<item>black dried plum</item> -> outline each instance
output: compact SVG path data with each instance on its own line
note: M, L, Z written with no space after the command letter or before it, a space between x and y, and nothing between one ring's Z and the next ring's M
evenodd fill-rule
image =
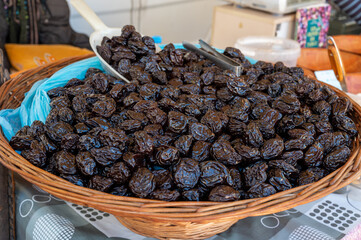
M109 128L99 133L99 139L102 145L116 147L123 151L125 148L127 144L128 140L128 138L123 130L113 128Z
M254 163L243 169L241 174L243 178L243 182L246 188L249 188L255 185L256 184L265 182L267 179L267 174L266 170L268 169L268 165L264 162L263 161L259 161L259 162Z
M106 171L106 176L112 179L113 179L114 182L118 184L122 184L127 183L131 175L131 172L127 166L124 162L118 162L114 164Z
M120 159L123 153L122 152L119 148L107 146L100 148L92 148L90 151L96 162L103 166L106 166L111 164Z
M202 186L208 188L212 188L218 185L224 184L233 185L232 177L230 175L228 168L221 163L216 161L205 161L200 163L200 169L201 173L199 181Z
M71 153L64 150L63 150L56 153L55 152L54 158L56 162L56 169L60 174L71 175L76 173L77 172L76 163L76 157Z
M242 160L242 157L237 152L231 145L228 141L222 140L218 141L216 141L212 146L212 154L215 160L216 160L226 165L235 165L239 164Z
M136 149L141 153L148 154L152 152L153 151L154 143L154 139L148 134L144 131L139 131L134 133L134 140L136 144Z
M199 123L191 123L189 127L189 134L192 135L195 140L202 141L213 141L215 135L206 125Z
M155 158L158 165L163 166L170 166L176 164L179 160L179 151L177 148L170 146L166 146L168 147L161 147L155 150Z
M346 163L347 159L349 156L351 152L349 148L345 146L344 147L340 147L336 149L327 155L324 159L323 163L326 168L326 169L333 170L334 170Z
M153 174L156 182L156 188L159 189L173 189L175 184L174 185L173 178L171 172L165 169L162 169L158 170L152 171Z
M284 149L284 143L282 139L280 138L272 138L274 139L270 139L264 142L264 144L261 148L260 150L261 156L264 159L270 159L278 157L283 151Z
M174 145L179 151L182 155L187 155L189 151L193 141L193 139L192 135L184 135L180 137L174 142Z
M304 164L308 167L317 167L321 165L324 152L324 150L320 142L316 142L305 152L304 157Z
M266 197L276 193L276 189L271 185L266 183L258 183L254 185L247 191L248 198L255 198Z
M292 188L292 186L291 184L284 174L284 173L281 169L277 169L271 169L268 174L269 178L269 183L278 191L283 191Z
M35 140L31 142L30 147L29 149L24 150L21 152L21 156L22 156L29 161L29 162L38 167L43 167L46 163L47 159L46 154L46 149L42 142L39 142Z
M224 202L235 201L240 199L240 194L238 191L231 187L226 185L219 185L221 186L217 186L211 190L208 200L218 202Z
M175 201L179 199L180 198L180 194L179 191L175 190L161 189L157 189L151 193L150 196L153 200L154 199L165 201Z
M197 161L194 160L189 158L185 158L180 160L178 164L174 166L173 171L173 177L174 181L178 188L184 189L187 190L193 188L197 184L201 174L201 171Z
M129 187L132 192L138 197L143 198L147 197L150 193L154 191L156 184L155 178L151 171L146 168L140 168L135 172L134 172L129 182Z
M87 176L91 176L95 174L96 172L96 163L92 155L88 152L79 152L76 156L76 163L77 167L83 175Z
M91 188L99 191L106 192L110 189L113 184L113 180L110 178L105 177L97 175L95 175L91 177L88 184L89 184L89 188Z
M196 141L193 146L191 155L192 159L199 161L199 162L204 161L208 159L210 155L211 144L207 142L201 141Z

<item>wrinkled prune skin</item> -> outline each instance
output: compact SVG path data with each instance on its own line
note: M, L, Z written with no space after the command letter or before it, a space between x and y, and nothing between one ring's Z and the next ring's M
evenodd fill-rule
M141 153L148 154L152 152L154 147L154 139L144 131L139 131L134 133L134 140L136 144L136 149Z
M311 146L305 153L304 158L304 164L309 167L317 167L321 165L324 152L324 150L322 146L319 142L317 142Z
M182 191L182 198L187 201L200 201L200 193L198 189L189 189L191 190L186 190Z
M312 183L317 181L324 177L326 174L326 170L321 168L317 168L309 168L305 170L300 172L298 180L298 185L304 185Z
M203 161L208 159L210 155L211 145L210 143L202 141L198 141L194 143L192 150L192 155L191 153L192 159L193 159L199 162Z
M38 167L43 167L46 163L47 158L46 157L46 151L45 147L42 143L35 140L31 142L30 147L29 149L25 150L22 151L21 154L26 160L27 158L29 162Z
M210 194L208 199L211 201L220 202L224 202L235 201L240 199L240 194L238 191L231 187L226 185L219 185L221 186L217 186L211 190Z
M115 147L105 146L106 147L98 148L92 148L90 151L90 152L96 161L98 163L103 166L106 166L111 164L120 159L123 153L120 149Z
M127 183L131 175L131 172L127 166L124 162L118 162L114 164L106 171L106 176L112 179L113 179L114 182L118 184L123 184Z
M96 172L96 163L92 155L88 152L79 152L76 156L76 163L77 167L83 175L87 176L91 176L95 174Z
M152 171L153 174L156 182L156 188L159 189L173 189L175 184L174 183L173 178L171 172L165 169L162 169L158 170Z
M286 95L275 99L275 100L273 103L273 107L278 110L282 113L289 114L295 113L300 109L300 105L301 105L299 101L296 97L288 95Z
M192 159L188 158L185 158L180 160L178 164L174 166L173 171L173 175L174 181L177 187L183 189L187 190L193 188L197 184L201 174L200 169L198 162Z
M11 147L16 150L20 150L29 149L31 144L34 139L34 138L29 135L24 135L16 136L16 135L12 137L9 144L10 144Z
M170 111L168 114L168 125L170 130L176 133L182 133L186 128L188 123L188 119L187 116L179 112L174 111Z
M212 154L215 160L216 160L226 165L235 165L239 164L242 160L242 158L237 152L231 145L228 141L222 140L220 140L215 142L212 146Z
M288 179L286 177L283 171L280 169L274 168L276 169L271 169L268 174L269 178L269 183L278 191L283 191L292 188L292 186Z
M156 148L155 158L158 165L163 166L170 166L176 164L179 160L179 151L177 148L169 146L165 147L161 147L157 149Z
M200 178L200 184L204 187L208 188L212 188L216 186L217 185L224 184L233 185L233 182L229 172L228 168L221 163L220 163L216 161L205 161L200 163L200 169L201 173Z
M182 155L187 155L189 151L193 141L193 139L192 135L183 135L175 141L174 145L179 151Z
M264 162L263 161L259 161L255 163L251 165L250 165L242 170L242 174L241 174L243 178L243 182L246 188L249 188L259 183L262 183L266 181L267 179L267 174L266 170L268 169L268 165Z
M91 188L99 191L106 192L110 189L113 184L113 180L110 178L104 177L99 175L95 175L91 177L88 184L89 184L89 188Z
M50 125L46 125L47 132L46 132L48 136L51 140L55 142L59 142L62 140L62 136L66 135L67 133L71 133L73 132L73 128L70 124L59 121L60 122L55 122L55 123Z
M63 150L56 153L55 154L54 158L56 162L56 169L60 174L71 175L75 174L77 172L75 156L69 152Z
M129 182L129 187L133 194L137 196L138 197L143 198L147 197L150 193L154 191L156 184L155 178L151 171L146 168L142 167L144 168L140 168L135 172L134 172Z
M113 128L109 128L105 130L101 132L100 131L99 138L100 142L103 146L107 146L116 147L123 151L124 151L127 145L128 139L128 138L123 130Z
M192 135L195 140L200 141L207 141L212 142L215 136L215 135L206 125L198 123L191 123L189 127L189 134Z
M345 164L353 149L358 130L351 101L346 97L337 95L335 91L305 76L303 70L297 67L286 67L281 61L274 64L259 61L253 66L237 48L226 48L224 54L239 64L242 70L238 77L230 70L224 70L211 61L193 52L177 48L172 44L168 44L160 52L155 52L155 43L151 37L141 35L132 25L125 25L120 36L104 37L97 52L115 69L131 82L126 83L95 68L88 69L84 79L72 78L63 86L47 91L50 101L50 111L44 123L35 120L31 126L23 126L10 141L10 145L31 163L74 184L122 196L140 197L168 201L182 200L197 201L227 201L265 196L316 181Z
M282 139L280 138L275 138L265 141L265 142L263 146L262 146L260 150L261 156L264 159L270 159L278 157L283 151L284 149L284 143Z
M248 198L255 198L266 197L276 193L276 189L271 185L266 183L258 183L254 185L247 191Z
M345 163L346 163L347 159L351 153L350 149L348 147L344 146L336 149L327 155L324 159L323 163L326 168L326 169L333 170L337 169Z

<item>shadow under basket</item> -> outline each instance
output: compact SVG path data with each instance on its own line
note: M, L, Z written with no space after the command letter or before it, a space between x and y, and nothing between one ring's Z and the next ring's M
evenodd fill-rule
M25 179L58 198L77 204L90 207L113 214L124 226L141 235L162 239L203 239L225 231L236 222L243 218L270 214L286 210L299 205L314 201L331 193L347 185L355 180L361 175L360 166L361 157L359 149L359 134L353 142L353 150L346 164L315 183L294 188L263 198L242 200L233 202L168 202L130 197L121 197L74 185L61 178L32 165L12 149L3 134L0 134L0 162L9 169L19 174ZM20 105L25 93L30 90L31 86L37 81L50 76L60 69L75 62L95 55L86 55L65 59L24 72L0 86L0 109L16 108ZM360 134L361 107L352 100L343 92L329 85L340 96L348 97L354 105L352 117Z

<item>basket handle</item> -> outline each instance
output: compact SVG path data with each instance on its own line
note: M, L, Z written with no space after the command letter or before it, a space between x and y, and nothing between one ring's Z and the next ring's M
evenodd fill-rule
M95 31L104 30L108 28L103 22L90 7L86 4L84 0L70 0L71 5L77 10L80 14L92 27Z
M343 64L340 53L335 41L334 41L333 37L329 36L327 39L327 47L329 59L332 68L335 74L337 79L340 83L341 87L343 91L347 92L346 80L345 76L345 72Z

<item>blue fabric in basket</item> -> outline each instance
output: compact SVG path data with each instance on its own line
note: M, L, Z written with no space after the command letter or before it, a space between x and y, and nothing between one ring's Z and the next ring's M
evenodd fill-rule
M26 125L30 125L34 120L39 120L45 123L46 118L50 111L50 99L47 94L47 91L54 88L63 86L72 78L84 79L87 69L92 67L104 70L96 57L92 57L72 64L58 71L49 78L44 79L37 82L33 85L29 92L26 93L23 101L19 108L15 109L6 109L0 111L0 125L5 136L9 141L19 129Z
M29 92L26 93L23 101L19 108L15 109L6 109L0 111L0 125L5 136L9 141L14 134L25 125L31 125L34 120L39 120L45 123L46 118L50 111L50 99L47 94L47 91L54 88L63 86L72 78L85 79L85 74L88 68L96 68L104 70L96 57L92 57L72 64L58 71L50 77L36 82L32 87ZM174 44L176 48L183 48L182 44ZM253 64L256 62L254 59L246 58ZM163 49L165 45L159 45ZM223 52L223 50L217 49L218 51Z

